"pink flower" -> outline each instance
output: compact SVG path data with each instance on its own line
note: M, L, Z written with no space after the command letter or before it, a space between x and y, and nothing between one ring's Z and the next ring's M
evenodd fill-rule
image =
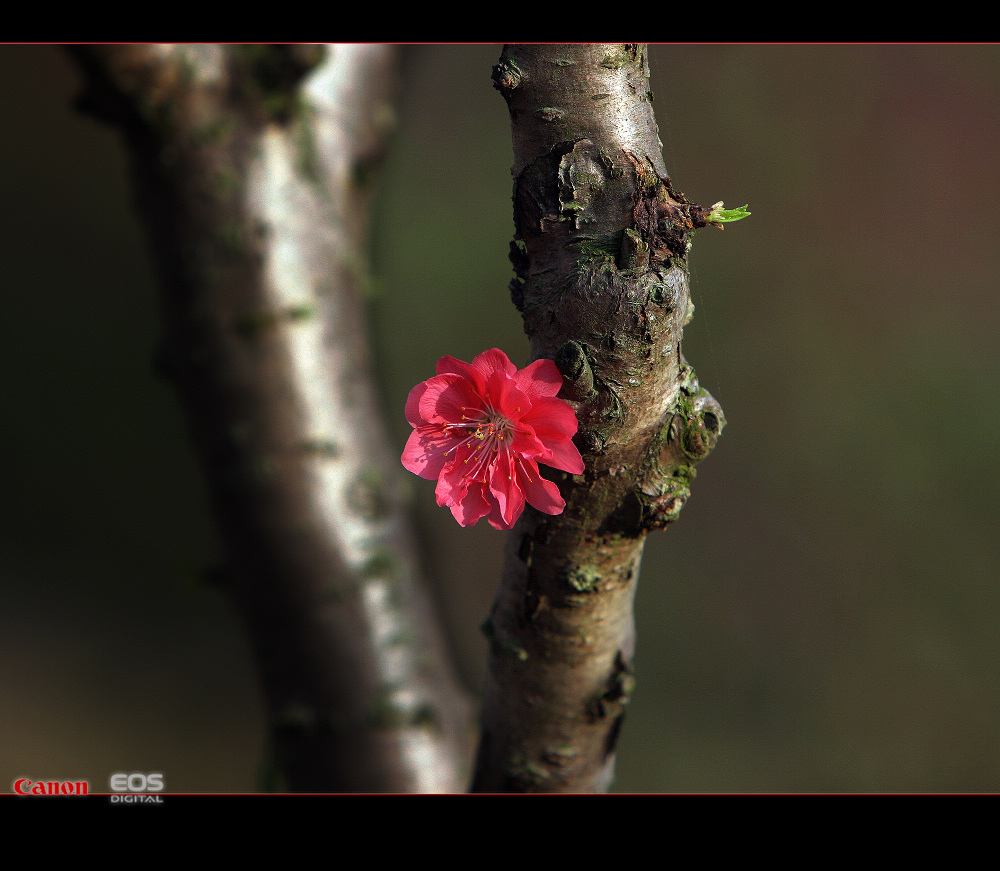
M404 468L426 479L437 479L436 496L439 506L448 506L461 527L475 525L484 515L495 529L511 529L527 502L546 514L558 515L566 508L557 486L539 474L538 462L579 475L585 470L581 455L571 440L579 427L574 411L565 401L556 398L564 380L552 360L541 359L518 371L503 351L494 348L478 355L470 364L445 355L438 362L435 376L411 389L404 412L413 429L401 458Z

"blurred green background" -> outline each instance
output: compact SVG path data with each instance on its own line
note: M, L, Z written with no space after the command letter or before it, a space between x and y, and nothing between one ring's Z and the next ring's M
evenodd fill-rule
M654 104L673 184L698 203L750 204L751 219L696 236L691 261L696 316L686 333L685 354L724 408L729 422L717 449L703 465L680 523L648 540L638 596L637 685L620 745L616 791L997 791L1000 787L1000 544L998 517L1000 246L992 210L1000 199L1000 47L965 45L655 45L649 48ZM218 559L211 519L172 394L150 367L157 331L155 287L131 209L122 149L111 130L73 112L80 77L60 48L41 45L0 45L0 164L3 340L0 344L0 792L17 776L88 780L99 790L113 771L163 771L168 791L252 791L265 739L255 681L241 627L222 596L201 580ZM512 162L506 106L489 81L500 45L406 46L397 127L382 183L375 244L372 328L392 433L401 448L409 429L401 413L406 393L445 353L465 359L496 345L523 366L528 346L508 294ZM413 502L459 666L473 693L482 685L485 642L478 633L498 579L503 535L484 525L463 531L434 501L432 483L412 479Z

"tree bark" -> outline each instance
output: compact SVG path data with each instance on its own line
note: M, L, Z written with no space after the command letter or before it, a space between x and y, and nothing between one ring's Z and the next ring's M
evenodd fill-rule
M645 45L506 45L493 79L508 105L512 122L515 236L510 255L517 273L510 290L531 341L531 359L552 358L567 379L561 396L574 404L581 426L576 440L587 465L583 476L546 470L559 485L568 507L554 518L528 507L509 537L501 585L486 630L492 644L473 791L594 792L606 790L612 780L615 748L633 682L634 625L632 608L645 536L674 522L689 495L695 464L711 451L725 423L719 404L701 387L681 352L682 330L691 317L687 261L692 231L713 222L713 210L694 205L671 186L654 118Z
M384 142L395 51L387 46L109 45L71 48L88 80L82 106L121 130L131 159L137 199L162 285L163 339L160 367L175 384L210 491L228 563L219 577L245 618L259 667L277 762L289 788L299 791L457 791L467 785L471 752L468 711L417 578L417 561L395 481L403 472L386 436L370 373L362 300L366 274L368 205Z

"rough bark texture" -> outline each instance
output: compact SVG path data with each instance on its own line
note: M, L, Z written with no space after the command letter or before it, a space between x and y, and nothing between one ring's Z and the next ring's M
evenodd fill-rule
M82 106L121 129L131 158L139 212L146 225L162 287L164 338L159 364L176 387L207 479L228 562L220 578L246 619L261 675L277 762L291 789L317 791L456 791L466 787L471 751L467 711L416 577L416 560L393 480L403 473L385 435L368 368L367 335L362 315L369 185L384 143L394 51L387 46L119 45L72 48L88 80Z
M710 210L691 204L671 187L652 110L645 45L506 45L493 79L508 104L513 130L515 239L510 251L516 274L510 291L530 337L532 359L553 358L567 380L561 395L574 404L581 425L577 441L587 465L583 476L550 471L568 503L563 515L551 517L528 508L510 535L501 585L487 628L491 649L474 791L604 791L612 779L615 747L631 688L634 635L632 607L645 535L676 520L690 492L695 463L709 454L725 424L720 406L702 387L681 353L682 330L691 315L686 259L692 231L707 224Z

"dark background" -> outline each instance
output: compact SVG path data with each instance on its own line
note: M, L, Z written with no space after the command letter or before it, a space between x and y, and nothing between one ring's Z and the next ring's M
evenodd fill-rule
M685 354L727 412L727 431L700 473L679 524L649 538L638 595L637 685L620 746L617 791L907 791L1000 790L1000 537L997 533L1000 427L997 354L1000 46L655 45L650 50L655 110L673 183L697 203L750 204L751 219L697 235L691 257L695 319L686 332ZM88 780L101 791L114 771L163 771L168 791L255 790L264 737L255 682L240 624L203 577L219 559L204 494L171 392L150 367L157 334L155 288L131 208L122 150L113 132L72 111L80 77L59 47L0 45L0 279L3 285L0 401L0 791L15 778ZM507 294L511 156L506 106L489 81L500 45L407 46L399 117L378 211L371 323L391 428L400 449L409 430L401 413L406 393L445 353L465 359L497 345L523 366L528 345ZM498 576L503 535L484 525L463 531L433 500L433 484L412 478L413 503L441 584L436 591L464 677L475 692L482 682L485 642L479 634Z

